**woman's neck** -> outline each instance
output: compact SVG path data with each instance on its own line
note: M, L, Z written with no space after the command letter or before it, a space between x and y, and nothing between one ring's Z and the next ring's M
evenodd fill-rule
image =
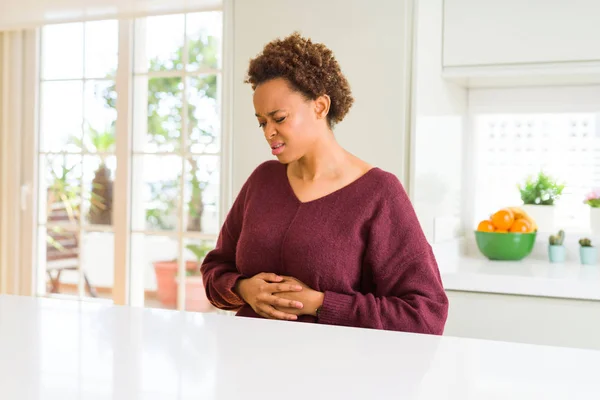
M300 159L290 164L291 172L295 177L304 181L314 181L323 178L334 178L340 176L349 162L350 155L336 140L332 132L324 136L322 140L317 141L307 154Z

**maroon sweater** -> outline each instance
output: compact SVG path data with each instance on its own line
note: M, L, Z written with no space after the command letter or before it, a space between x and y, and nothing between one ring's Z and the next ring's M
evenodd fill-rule
M288 180L286 166L276 161L268 161L259 166L245 183L226 219L215 248L205 257L201 270L208 300L218 308L237 311L239 316L260 317L233 290L237 280L263 272L268 272L295 277L312 288L324 293L324 301L318 320L311 316L302 316L297 321L433 334L442 334L447 316L448 302L432 250L423 233L407 194L395 176L376 167L349 185L321 198L303 203L295 195Z

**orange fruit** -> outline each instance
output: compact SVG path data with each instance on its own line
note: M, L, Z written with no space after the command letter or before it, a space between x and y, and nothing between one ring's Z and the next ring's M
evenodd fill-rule
M495 230L494 226L490 220L482 220L478 225L477 229L478 231L489 232L494 232Z
M510 229L510 232L525 233L532 232L532 226L530 222L527 220L522 218L520 219L516 219Z
M508 231L513 224L514 220L514 213L509 209L501 209L492 215L491 219L493 224L497 231L500 230Z
M498 229L494 232L499 233L508 233L508 231L504 229Z

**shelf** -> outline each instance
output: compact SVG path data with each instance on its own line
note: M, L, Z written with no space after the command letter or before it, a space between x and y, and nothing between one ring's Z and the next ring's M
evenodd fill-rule
M586 62L513 64L470 66L456 66L444 67L442 71L443 78L468 88L501 87L553 86L600 84L600 61L586 61Z
M484 258L466 257L447 258L439 257L437 259L445 289L447 290L503 294L600 301L600 265L592 266L584 266L574 262L567 262L563 264L552 264L544 260L527 258L519 262L503 261L490 261Z

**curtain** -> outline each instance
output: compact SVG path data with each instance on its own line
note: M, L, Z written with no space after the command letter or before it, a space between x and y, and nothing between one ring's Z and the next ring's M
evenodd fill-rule
M37 73L37 32L33 30L0 32L0 293L28 295L33 292L33 256L23 258L22 253L34 254L33 239L35 231L30 196L26 197L28 189L33 187L33 165L23 165L23 153L32 154L34 150Z

